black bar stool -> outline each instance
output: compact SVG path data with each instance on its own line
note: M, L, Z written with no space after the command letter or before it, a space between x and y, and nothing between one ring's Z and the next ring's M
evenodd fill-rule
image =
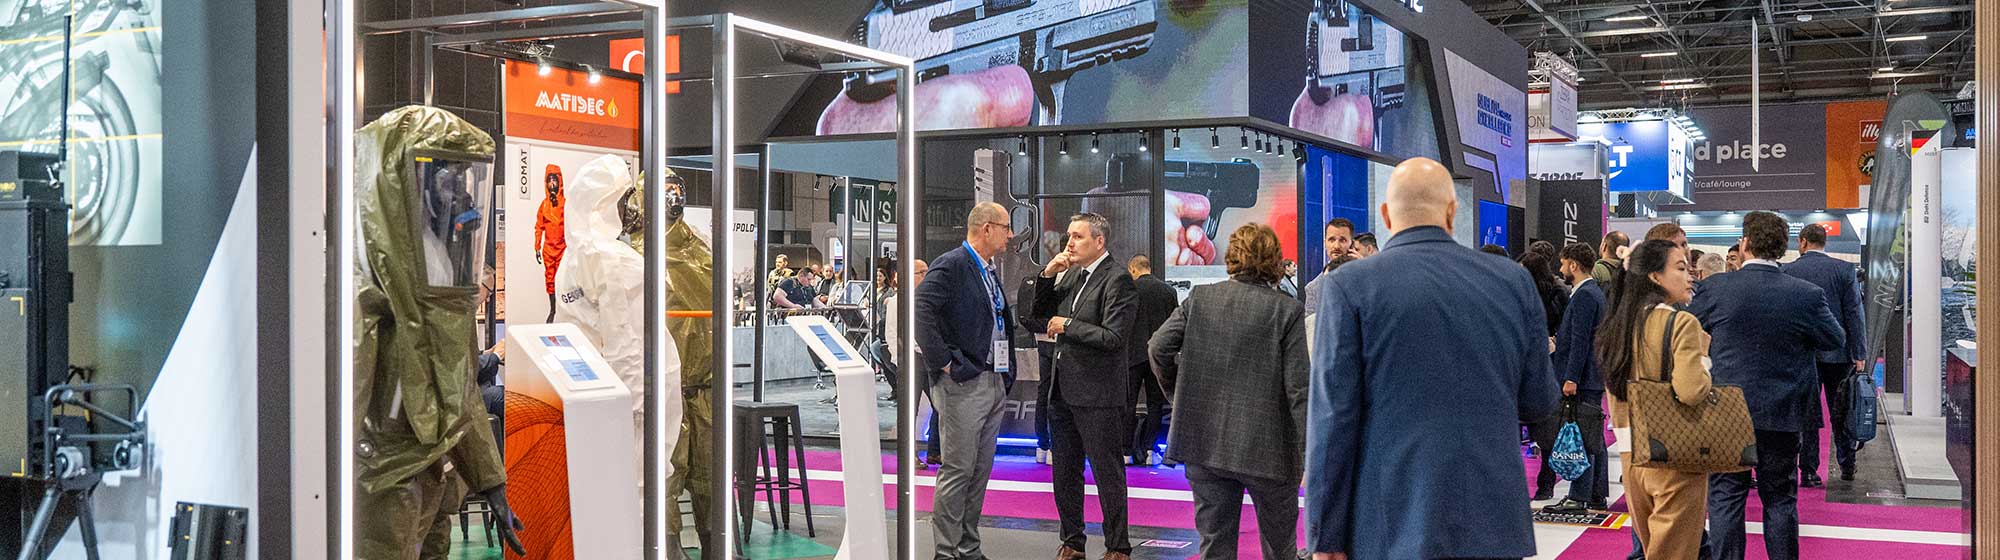
M738 401L732 406L735 425L735 470L736 490L743 533L750 533L756 493L762 491L769 504L773 527L789 531L790 493L797 490L801 494L809 537L816 537L807 477L800 410L798 404ZM795 479L792 471L795 463L797 471Z

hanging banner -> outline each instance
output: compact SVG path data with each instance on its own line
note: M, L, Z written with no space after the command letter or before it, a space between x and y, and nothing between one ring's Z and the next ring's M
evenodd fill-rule
M1447 51L1445 56L1453 104L1459 126L1459 140L1462 145L1490 154L1494 163L1496 191L1505 195L1512 185L1527 178L1527 96L1526 92L1491 74L1455 53Z
M641 146L641 85L635 81L602 76L593 78L587 73L561 68L543 68L536 64L508 60L505 77L506 134L511 138L524 138L625 151L638 151Z
M1560 80L1552 80L1548 83L1532 86L1528 94L1529 112L1529 141L1534 142L1568 142L1576 139L1577 103L1576 85Z
M609 40L609 67L632 74L644 75L646 70L645 39L641 38ZM681 38L677 35L665 36L664 72L670 75L681 72ZM665 93L670 95L681 93L681 81L667 81L662 86Z
M1529 147L1529 171L1532 178L1543 181L1556 181L1585 179L1603 180L1606 163L1603 146L1596 143L1575 143L1571 144L1536 144ZM1603 190L1601 182L1598 189Z
M1667 192L1684 199L1689 197L1689 178L1694 166L1694 150L1690 150L1687 135L1664 120L1583 123L1579 128L1581 139L1588 141L1599 141L1609 145L1606 151L1607 189L1611 192Z
M1537 194L1537 222L1533 236L1537 239L1546 240L1561 246L1577 242L1594 243L1602 237L1607 214L1604 187L1602 180L1558 180L1541 182Z
M1830 103L1825 106L1825 191L1827 208L1849 208L1862 207L1867 201L1861 198L1862 189L1872 184L1876 156L1875 149L1883 128L1883 116L1887 102L1880 100Z

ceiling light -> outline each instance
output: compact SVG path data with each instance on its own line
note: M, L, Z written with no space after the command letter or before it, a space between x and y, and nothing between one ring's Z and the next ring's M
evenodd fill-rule
M1097 133L1093 132L1091 136L1091 153L1099 153L1100 149L1100 145Z
M598 69L585 65L588 74L587 81L589 84L594 85L598 84L601 80L601 73Z
M540 60L538 67L538 75L545 77L551 75L553 71L553 67L547 60Z
M1181 142L1180 133L1179 129L1174 129L1174 136L1172 140L1172 149L1177 150L1181 150Z
M1921 41L1929 39L1927 35L1916 35L1912 36L1890 37L1884 39L1884 42L1900 42Z
M1680 78L1676 79L1670 79L1662 80L1659 82L1663 85L1691 83L1695 82L1696 78Z
M1248 138L1247 132L1240 132L1240 138L1239 136L1240 144L1240 148L1243 150L1250 150L1250 144Z
M1059 149L1059 155L1067 155L1068 151L1067 136L1063 134L1060 138Z
M1638 15L1636 16L1623 16L1607 18L1603 21L1610 22L1619 22L1648 20L1650 16Z
M1028 145L1025 139L1025 135L1019 136L1019 142L1018 146L1020 155L1024 156L1028 155Z
M1639 55L1643 58L1657 58L1674 56L1678 53L1672 52L1656 52L1652 53L1647 53Z
M1219 136L1215 128L1211 128L1211 149L1220 149L1220 145Z
M1574 34L1579 38L1588 38L1644 34L1657 33L1666 33L1672 31L1668 28L1659 26L1650 26L1646 27L1639 27L1619 29L1613 29L1582 32Z
M1886 66L1884 67L1878 68L1878 72L1891 72L1895 70L1895 67L1891 66Z

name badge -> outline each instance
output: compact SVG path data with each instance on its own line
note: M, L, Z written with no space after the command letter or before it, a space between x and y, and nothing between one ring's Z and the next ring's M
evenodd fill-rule
M1011 354L1011 347L1007 340L997 340L993 342L991 357L995 373L1008 373L1010 370Z

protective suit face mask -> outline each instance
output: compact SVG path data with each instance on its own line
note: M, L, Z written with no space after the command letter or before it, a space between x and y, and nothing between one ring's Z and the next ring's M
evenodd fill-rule
M414 174L418 204L412 206L420 213L415 220L419 228L418 236L424 249L425 270L429 285L436 287L476 287L486 261L487 217L490 211L492 188L491 163L460 161L434 155L416 155L409 167Z

